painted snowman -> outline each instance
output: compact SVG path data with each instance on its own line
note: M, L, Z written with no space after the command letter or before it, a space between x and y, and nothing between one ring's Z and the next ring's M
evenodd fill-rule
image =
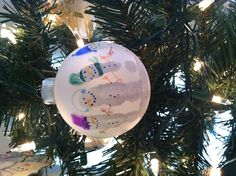
M88 112L93 110L93 108L100 107L100 114L92 116L87 116L72 114L72 119L75 124L87 130L96 128L97 129L105 129L109 127L117 127L124 122L129 122L135 120L131 117L136 117L137 111L130 112L125 114L119 113L114 113L112 108L121 105L127 101L132 102L137 101L142 97L138 96L141 95L141 88L138 86L139 82L122 83L118 82L113 82L115 83L110 83L102 85L99 85L90 89L91 90L82 89L76 92L72 97L72 101L74 106L80 111ZM100 121L97 119L101 119L106 117L106 121ZM132 91L126 91L130 89Z

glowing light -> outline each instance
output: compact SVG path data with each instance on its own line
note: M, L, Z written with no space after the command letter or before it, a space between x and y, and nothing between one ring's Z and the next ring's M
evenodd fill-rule
M85 140L85 143L89 143L93 141L91 139L87 137Z
M159 172L159 160L155 158L154 157L151 161L151 169L154 175L155 176L157 176Z
M211 168L209 176L221 176L221 172L219 168Z
M14 34L13 33L14 30L10 28L7 27L5 23L3 23L2 26L1 31L1 35L0 33L1 38L7 38L14 44L16 44L16 39Z
M77 44L79 48L83 47L84 45L84 43L82 39L78 39L80 40L77 40Z
M45 22L51 22L51 25L55 26L59 26L63 24L62 21L60 21L58 16L54 14L48 14L47 19L46 17Z
M212 4L215 0L203 0L199 3L199 7L201 11L203 11Z
M19 113L17 118L19 118L17 119L21 121L24 117L25 119L25 114L23 113Z
M229 105L233 104L232 103L232 102L226 99L222 98L219 96L213 95L215 96L213 96L211 101L218 104Z
M199 71L200 70L202 66L202 62L198 60L197 59L195 63L194 64L194 68L193 66L194 71Z
M130 171L132 169L128 168L130 169L126 169L125 171L122 171L116 174L116 176L118 176L124 174L126 172Z
M121 144L122 142L123 144L123 140L119 139L117 139L117 142Z
M48 17L49 20L53 22L56 22L57 21L56 17L57 16L53 14L49 14Z
M34 150L36 149L36 145L34 141L31 141L33 142L23 144L18 146L15 148L11 149L11 152L23 152L27 151Z
M106 143L106 144L110 142L112 138L103 138L103 142Z

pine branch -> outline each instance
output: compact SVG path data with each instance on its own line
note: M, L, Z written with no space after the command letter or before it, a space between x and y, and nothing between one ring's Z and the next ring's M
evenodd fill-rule
M192 54L196 48L196 35L188 23L194 19L193 14L199 13L192 7L187 8L187 1L179 2L173 2L135 1L117 1L115 2L87 0L94 5L87 12L95 16L95 22L98 23L104 35L119 43L129 47L139 55L148 70L151 79L152 93L149 108L141 122L133 129L118 138L124 142L110 149L108 153L115 152L111 159L104 162L98 170L106 175L111 169L113 174L118 173L122 170L126 171L126 166L130 166L131 170L129 174L135 173L137 171L129 165L132 165L132 157L137 158L139 153L156 152L162 163L163 175L170 172L176 172L176 175L189 175L198 173L203 169L210 165L203 156L203 152L206 146L204 145L206 128L203 114L195 108L199 108L204 112L208 112L208 110L191 101L191 79L189 69L194 56ZM171 81L177 72L182 69L185 64L184 72L186 89L189 93L187 94L185 90L179 91L176 86L171 84ZM123 160L128 160L130 163L122 163ZM168 169L172 165L175 171ZM185 164L181 161L185 159ZM131 151L132 156L128 155ZM185 110L190 108L189 112ZM115 156L124 156L120 158Z
M110 158L91 168L82 168L86 163L86 153L84 147L85 137L72 130L60 117L55 106L45 106L42 102L39 93L41 82L44 78L55 76L56 71L52 66L52 53L60 47L66 56L75 48L75 40L65 27L54 29L50 23L45 24L43 20L54 6L48 7L45 0L11 0L13 8L6 4L4 13L0 13L1 17L16 24L19 30L16 35L17 39L17 45L5 43L0 55L0 89L0 99L5 100L0 102L0 121L9 124L13 116L14 123L12 134L12 145L15 146L29 140L33 140L37 143L38 151L44 151L51 158L59 157L63 160L62 169L62 174L77 175L148 175L147 162L147 154L154 151L161 162L160 175L199 175L201 171L210 166L203 154L206 149L208 139L206 132L211 128L214 122L208 119L214 116L214 110L219 109L226 111L230 107L212 106L208 97L196 98L194 92L203 92L207 95L221 93L227 98L235 99L235 45L235 12L234 7L225 13L214 6L205 12L201 12L194 2L185 1L121 0L112 1L104 0L86 0L92 4L87 12L93 15L98 26L98 31L102 32L103 40L113 40L120 44L126 46L137 54L145 65L151 78L152 95L148 109L145 115L138 125L128 132L118 137L121 141L105 152ZM193 59L198 57L205 63L202 73L197 73L192 70ZM227 143L226 160L231 159L234 155L234 150L229 150L235 143ZM181 73L183 82L182 88L176 81L176 75ZM16 117L19 112L26 112L26 118L20 121Z
M45 24L44 19L53 7L49 7L45 0L38 0L34 1L26 0L11 0L12 7L7 4L4 6L5 12L0 13L0 17L6 21L10 21L17 25L16 39L17 44L10 44L4 48L1 54L5 56L0 59L2 69L0 71L0 84L1 90L0 97L1 101L0 118L1 122L9 122L13 120L11 135L12 139L11 146L16 146L27 141L34 141L37 147L37 151L45 153L48 158L54 159L59 157L63 162L63 173L68 173L72 175L81 167L86 164L86 155L84 147L84 137L75 132L67 125L59 114L55 106L47 106L43 104L40 93L41 84L43 79L50 77L55 77L56 70L52 66L52 57L54 50L63 47L65 52L70 52L75 46L66 44L62 41L66 35L70 41L74 39L68 29L62 28L59 30L52 28L50 22ZM25 118L22 120L17 119L20 112L25 114Z

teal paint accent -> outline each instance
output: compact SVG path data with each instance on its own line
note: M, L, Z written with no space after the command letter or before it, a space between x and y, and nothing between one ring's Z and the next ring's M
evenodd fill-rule
M104 73L101 66L97 57L94 57L90 59L94 64L94 65L96 68L99 74L99 76L102 76Z
M97 57L94 57L89 60L92 61L94 63L99 63L99 61Z
M69 78L69 80L70 84L75 85L79 85L84 83L86 81L81 80L79 75L77 74L72 73Z
M102 76L104 73L101 67L100 63L94 63L94 65L96 68L99 74L99 76Z
M84 76L82 72L81 70L79 74L80 74L80 79L85 82Z

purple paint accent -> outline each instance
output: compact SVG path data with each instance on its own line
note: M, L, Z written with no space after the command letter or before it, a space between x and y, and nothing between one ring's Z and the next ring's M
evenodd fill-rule
M86 116L82 116L73 114L71 114L72 120L74 124L78 126L84 128L82 129L89 130L90 128L90 126L87 120L87 117Z

